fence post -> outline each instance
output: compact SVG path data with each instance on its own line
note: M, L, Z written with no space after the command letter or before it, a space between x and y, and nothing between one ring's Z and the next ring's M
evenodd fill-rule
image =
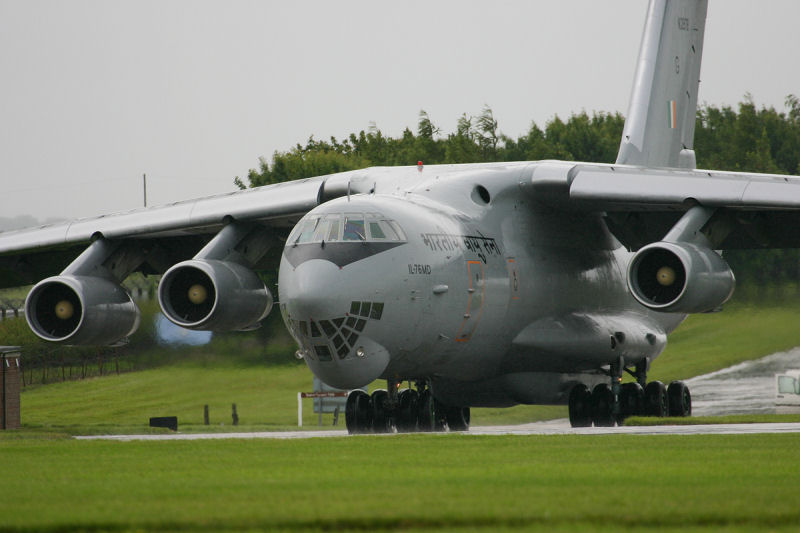
M297 392L298 412L298 427L302 427L302 401L301 392Z

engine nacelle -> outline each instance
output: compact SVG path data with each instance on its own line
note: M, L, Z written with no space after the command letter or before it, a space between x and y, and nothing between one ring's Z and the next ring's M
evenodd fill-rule
M158 289L158 298L162 311L169 320L182 327L195 330L228 331L254 329L269 313L273 304L273 297L263 281L251 270L234 262L208 259L193 259L173 265L163 276Z
M112 344L132 334L138 327L140 320L140 312L128 293L118 284L108 279L92 276L62 275L45 279L34 286L28 295L25 304L25 314L27 322L35 334L44 340L77 345L101 345Z
M710 311L724 304L732 296L735 286L735 278L729 266L720 255L710 249L689 243L657 242L646 246L639 250L630 263L628 270L628 287L634 297L643 305L653 310L669 312L696 313Z

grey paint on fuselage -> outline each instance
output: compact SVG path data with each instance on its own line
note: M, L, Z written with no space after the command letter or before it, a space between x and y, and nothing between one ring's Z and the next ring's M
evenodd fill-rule
M602 216L553 209L537 202L534 194L520 194L521 185L530 182L536 164L487 165L485 170L429 167L406 176L375 176L375 193L355 195L327 202L311 211L306 218L333 213L377 213L400 224L408 241L342 266L324 258L326 247L321 243L304 245L319 247L314 258L293 266L284 253L279 278L281 308L311 370L326 383L343 388L360 387L378 378L406 380L431 376L444 392L450 383L489 383L500 376L524 374L524 379L504 378L503 398L483 392L464 399L473 404L509 404L509 393L519 401L563 401L566 385L542 395L543 388L536 382L572 373L591 372L623 355L629 364L646 357L652 360L664 349L666 334L678 325L684 316L651 312L636 302L627 290L625 274L630 255L608 231ZM384 305L380 320L368 320L357 341L343 358L338 357L332 336L327 336L317 324L318 338L303 337L296 323L349 318L351 302L379 302ZM328 344L333 356L323 361L313 347ZM356 249L369 245L365 242L339 243ZM484 188L490 202L481 197L478 187ZM519 381L516 394L509 383ZM293 252L289 241L285 251Z

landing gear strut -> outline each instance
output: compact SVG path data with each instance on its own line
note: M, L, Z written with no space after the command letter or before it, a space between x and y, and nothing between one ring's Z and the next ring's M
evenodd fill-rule
M425 380L415 382L415 388L399 389L399 381L389 379L387 388L374 391L371 396L361 390L354 390L348 396L345 411L346 424L349 434L430 431L468 431L470 420L470 407L448 406L435 399L429 382Z
M691 396L687 385L680 381L672 381L667 388L661 381L647 382L647 371L649 367L649 361L645 359L637 363L632 370L625 366L624 361L620 356L618 361L611 364L608 373L611 378L611 384L600 383L590 392L586 385L580 383L573 386L569 396L569 419L572 427L589 427L593 424L599 427L621 424L627 417L635 416L679 417L691 416ZM622 383L623 371L636 378L636 382Z

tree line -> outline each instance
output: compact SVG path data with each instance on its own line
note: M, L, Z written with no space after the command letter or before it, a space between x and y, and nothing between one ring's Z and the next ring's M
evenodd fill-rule
M251 187L375 166L413 165L420 161L431 164L542 160L547 159L609 163L615 162L624 124L624 116L619 113L579 112L564 120L556 116L540 128L534 121L527 132L515 138L502 133L490 107L486 106L476 115L461 114L454 132L443 133L424 109L418 113L416 132L407 127L399 137L386 136L375 126L339 139L317 140L312 135L304 145L299 143L289 150L274 152L270 160L260 158L258 167L248 171L247 184ZM786 96L784 111L757 105L749 94L736 107L705 105L698 108L695 129L695 146L698 168L780 174L800 174L800 99L793 95ZM725 255L741 283L776 283L800 280L800 251L793 250L729 251ZM234 181L241 189L247 186L238 176Z

